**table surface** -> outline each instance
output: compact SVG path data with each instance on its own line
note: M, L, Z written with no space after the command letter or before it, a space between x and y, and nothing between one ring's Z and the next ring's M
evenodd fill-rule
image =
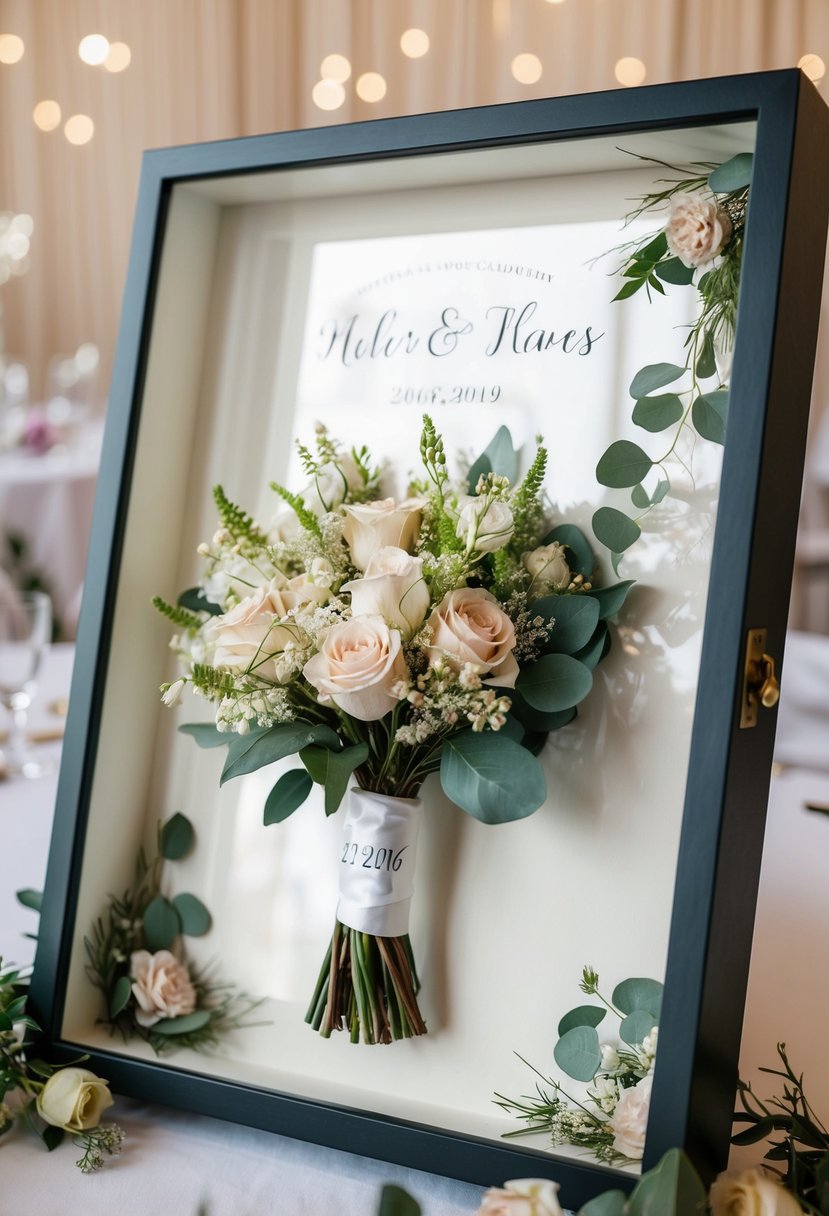
M210 1216L319 1216L373 1216L383 1182L396 1182L420 1200L425 1216L472 1216L480 1202L481 1188L202 1117L118 1098L113 1115L128 1134L122 1157L88 1179L75 1170L73 1145L65 1143L47 1160L36 1139L18 1129L0 1141L0 1215L64 1216L73 1213L137 1216L154 1211L189 1216L203 1204ZM829 821L804 809L805 802L829 803L829 771L791 767L775 778L772 789L743 1041L742 1076L761 1081L760 1093L769 1092L756 1067L773 1064L776 1041L786 1039L795 1066L806 1072L810 1096L818 1111L829 1109L829 1069L825 1066L823 1011L829 998L829 974L813 962L825 956L829 908L825 861L829 847ZM20 934L36 929L36 916L17 904L13 892L22 887L43 888L56 777L36 781L10 780L0 784L0 818L3 846L0 850L0 956L27 963L34 944ZM68 687L73 648L60 646L52 648L32 721L33 727L55 724L47 706ZM825 746L829 703L813 719L815 742L812 755L829 759ZM814 663L814 642L801 646L790 641L787 665L793 668L802 652ZM755 1164L760 1155L755 1146L735 1154L738 1165ZM41 750L57 759L60 744L45 744ZM804 974L809 974L809 999L803 989ZM829 672L829 643L825 643L825 661Z

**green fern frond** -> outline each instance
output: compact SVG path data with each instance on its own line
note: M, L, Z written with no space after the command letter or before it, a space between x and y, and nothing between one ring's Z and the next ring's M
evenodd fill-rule
M271 482L271 489L279 495L294 511L302 528L322 542L322 532L320 524L315 515L305 506L301 497L275 482Z
M257 525L253 518L241 508L228 499L221 485L215 485L213 492L213 496L219 515L220 522L231 534L236 542L245 541L254 546L263 547L267 545L267 538Z
M160 613L177 626L192 635L198 632L202 624L202 620L195 614L177 605L172 605L156 594L152 599L152 604Z

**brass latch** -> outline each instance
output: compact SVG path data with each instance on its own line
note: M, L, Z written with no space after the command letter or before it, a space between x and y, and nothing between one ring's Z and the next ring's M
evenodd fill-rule
M740 724L741 729L756 727L758 716L758 707L773 708L779 699L780 689L775 673L775 661L766 651L767 629L750 629L747 636L745 656Z

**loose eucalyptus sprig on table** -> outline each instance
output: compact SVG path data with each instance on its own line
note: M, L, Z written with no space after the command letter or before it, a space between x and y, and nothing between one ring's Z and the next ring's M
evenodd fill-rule
M665 188L645 195L627 220L667 208L665 227L636 248L627 247L620 272L626 281L614 298L623 301L643 289L665 295L665 285L694 288L699 298L699 314L687 332L684 363L654 362L638 370L630 385L633 423L650 434L664 434L665 441L653 456L631 440L615 440L598 460L597 481L610 489L629 489L633 512L610 506L599 507L592 519L595 537L610 549L615 571L623 553L639 539L642 519L671 492L671 461L684 462L677 446L686 432L721 445L724 441L728 406L727 374L718 370L717 356L726 357L732 346L736 322L745 225L753 160L752 154L742 153L719 165L699 164L685 170L665 165L680 176L661 181Z
M558 1025L558 1039L553 1050L556 1063L570 1078L590 1085L584 1102L577 1102L555 1081L529 1065L539 1078L535 1095L512 1100L496 1093L496 1104L525 1124L519 1129L505 1134L505 1139L541 1132L549 1134L554 1145L568 1144L589 1149L597 1159L611 1163L642 1159L662 999L662 985L653 979L631 978L617 984L609 1001L600 992L598 974L590 967L584 967L580 987L586 995L596 996L601 1003L579 1005L563 1016ZM597 1029L609 1012L619 1020L618 1038L600 1042Z
M144 1038L159 1056L184 1046L197 1051L214 1047L222 1034L251 1024L244 1020L260 1002L215 981L207 971L193 969L180 949L177 956L172 950L183 936L200 937L208 932L212 924L209 911L197 896L184 892L169 898L162 891L163 863L184 858L194 846L193 824L179 812L157 827L157 853L150 861L142 849L137 858L133 885L118 896L111 896L105 916L96 920L84 942L88 958L87 975L104 996L105 1012L102 1021L121 1033L125 1041L134 1036Z

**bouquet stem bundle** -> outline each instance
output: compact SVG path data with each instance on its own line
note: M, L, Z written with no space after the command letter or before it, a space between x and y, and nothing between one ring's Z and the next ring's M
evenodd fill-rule
M377 937L348 927L337 920L305 1020L327 1039L334 1030L348 1029L352 1043L385 1044L426 1033L426 1026L417 1004L417 995L420 986L409 937Z

